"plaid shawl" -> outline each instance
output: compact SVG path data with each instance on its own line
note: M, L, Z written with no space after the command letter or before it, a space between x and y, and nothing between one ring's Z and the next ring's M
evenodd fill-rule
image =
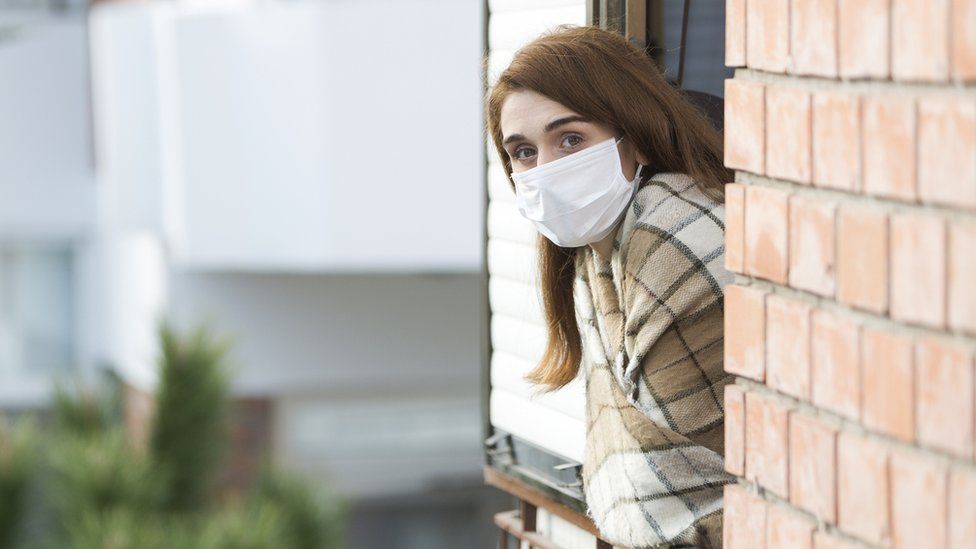
M658 173L639 187L617 233L609 262L593 252L589 245L579 248L576 258L575 304L583 338L586 403L586 437L582 475L589 514L608 542L629 547L722 546L722 486L736 479L724 471L723 388L734 379L723 371L723 287L734 278L724 267L724 206L706 197L684 173Z

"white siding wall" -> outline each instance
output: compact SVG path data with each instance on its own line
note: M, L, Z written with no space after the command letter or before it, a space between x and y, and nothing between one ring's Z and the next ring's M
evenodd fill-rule
M522 378L540 359L545 343L545 331L540 303L535 248L537 231L515 210L513 193L489 137L487 154L489 159L488 178L489 195L488 216L488 259L492 341L490 414L493 425L573 460L582 461L584 434L583 386L579 379L557 392L533 397L531 388ZM534 0L528 1L496 0L489 2L489 85L494 84L498 74L508 65L517 48L558 24L585 24L585 3L580 0Z

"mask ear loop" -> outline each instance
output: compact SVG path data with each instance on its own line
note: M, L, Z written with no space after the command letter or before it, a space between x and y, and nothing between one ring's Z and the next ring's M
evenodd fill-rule
M640 172L644 165L639 162L637 164L637 173L634 177L640 184ZM619 139L614 142L614 145L619 145L622 140L623 142L625 135L621 135Z
M637 170L636 171L635 178L638 183L640 182L640 173L642 169L645 166L638 162ZM624 135L615 140L615 145L619 144L626 136Z

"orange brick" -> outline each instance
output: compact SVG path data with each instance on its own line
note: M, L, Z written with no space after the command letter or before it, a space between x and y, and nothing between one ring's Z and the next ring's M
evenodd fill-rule
M725 470L732 474L740 476L744 475L745 439L745 401L744 392L741 386L730 384L724 387L724 404L725 408L724 423L724 456Z
M944 81L948 76L948 0L892 0L892 75L895 80L911 80Z
M890 305L892 318L899 320L941 327L945 326L946 300L946 229L944 221L934 216L907 213L893 215L890 219Z
M976 334L976 285L972 282L976 274L976 227L976 222L960 222L952 223L949 229L948 260L948 323L951 328Z
M889 73L889 14L889 0L839 0L839 71L842 77L851 78L870 78L885 79Z
M907 338L883 331L864 327L861 335L862 421L866 427L911 442L914 437L913 355L912 341Z
M724 323L725 327L724 350L724 368L726 372L751 378L762 382L764 378L764 359L765 315L764 306L765 292L754 288L732 285L725 286L724 299Z
M976 208L976 98L971 97L924 97L918 101L918 194L923 202L970 208Z
M739 80L727 79L725 83L724 108L725 129L724 134L724 163L729 168L763 174L765 165L764 151L765 141L765 109L764 86L758 83Z
M916 384L916 435L919 443L946 451L969 459L973 452L973 421L974 413L973 392L974 380L972 352L964 348L929 338L917 340L915 348Z
M951 7L952 12L950 20L951 29L950 34L952 42L950 54L951 58L951 70L953 78L960 81L976 81L976 3L972 0L952 0Z
M767 504L759 497L747 491L741 485L727 484L724 488L723 504L724 508L723 533L723 546L727 549L757 549L765 546L766 519Z
M766 383L772 388L801 399L810 399L810 324L811 306L802 302L775 295L769 295L766 300Z
M840 302L859 308L882 314L888 310L888 221L883 211L874 208L851 205L845 205L839 210L837 224L837 298Z
M786 71L789 57L789 0L749 0L746 4L746 51L747 65L751 68L781 73Z
M862 135L861 144L863 161L862 170L862 190L867 194L913 201L916 196L915 173L916 169L915 148L915 108L913 100L890 96L865 96L862 102Z
M749 392L745 394L746 412L746 451L745 460L746 478L753 480L768 490L782 497L788 497L787 460L788 412L785 407L756 393Z
M815 310L812 315L811 345L812 353L811 374L812 386L811 397L814 404L849 418L857 419L859 415L859 397L860 393L858 327L857 323L849 319L820 310Z
M976 539L976 472L971 468L956 467L950 472L948 509L949 537L949 546L955 548L972 547Z
M812 170L812 179L815 185L850 191L858 190L860 174L859 105L858 95L844 93L818 92L813 95L812 131L813 135Z
M809 93L799 89L775 86L769 86L766 90L766 106L767 120L772 121L766 127L766 172L768 176L809 183L811 179L811 110Z
M946 507L947 491L947 472L944 465L930 458L904 452L896 452L891 456L890 471L892 495L891 509L892 535L895 547L914 548L945 548L947 544L947 511Z
M815 418L795 413L790 413L789 440L789 487L791 503L830 523L836 522L836 431Z
M745 35L746 13L746 0L726 0L725 23L725 66L740 67L745 66L746 60L746 39Z
M834 293L835 252L834 247L834 224L835 204L831 202L798 196L790 198L790 218L789 223L790 249L788 255L790 260L789 273L789 282L792 287L812 292L823 296L832 297Z
M814 535L814 549L861 549L862 546L856 543L823 531L817 531Z
M837 0L792 0L791 21L792 35L791 50L794 73L833 77L837 76Z
M811 549L813 532L816 525L809 519L800 514L785 507L777 505L769 505L767 511L767 522L766 547L770 549Z
M888 457L886 448L878 442L866 439L857 434L844 432L838 438L838 523L841 530L872 543L881 544L891 538L888 517L889 488L887 470Z
M724 263L727 270L740 273L744 272L744 244L745 188L740 184L730 183L725 185L725 248Z
M783 284L787 283L788 255L788 196L786 192L768 187L748 186L746 190L745 251L745 267L748 274Z

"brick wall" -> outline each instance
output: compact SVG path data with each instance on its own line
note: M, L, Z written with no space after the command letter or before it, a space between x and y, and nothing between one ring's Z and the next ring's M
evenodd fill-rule
M738 69L726 86L725 164L738 172L727 189L726 266L738 275L726 291L726 369L740 377L726 392L726 468L740 479L726 489L725 543L728 548L787 547L976 547L976 414L974 410L976 337L976 0L728 0L725 63Z

